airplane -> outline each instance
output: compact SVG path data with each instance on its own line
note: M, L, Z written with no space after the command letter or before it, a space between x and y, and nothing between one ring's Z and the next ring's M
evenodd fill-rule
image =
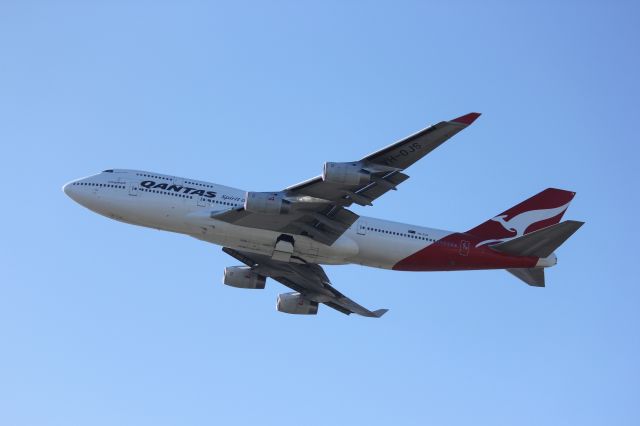
M268 277L293 290L278 296L276 307L279 312L315 316L321 303L344 314L356 314L367 317L381 317L388 309L369 310L344 295L333 286L321 265L357 264L377 268L404 271L441 271L505 269L530 286L545 287L544 270L558 263L554 251L585 223L569 220L560 222L576 192L549 188L467 231L453 232L358 215L347 208L352 205L367 206L408 179L405 170L476 120L481 114L470 113L449 121L440 122L358 160L350 162L325 162L321 175L278 191L268 192L246 191L209 182L138 170L112 169L70 182L63 187L64 193L81 205L97 213L121 222L183 234L221 246L223 251L244 265L224 268L223 283L233 287L248 289L263 289Z

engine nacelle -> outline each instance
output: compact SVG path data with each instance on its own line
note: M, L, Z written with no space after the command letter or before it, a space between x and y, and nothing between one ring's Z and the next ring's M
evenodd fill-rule
M223 283L232 287L250 289L265 289L266 277L253 272L248 266L236 266L225 268L224 271Z
M326 162L324 165L322 176L323 181L331 183L358 186L370 182L370 174L362 170L362 166L358 163L344 163Z
M282 193L264 192L246 192L244 207L246 211L261 214L270 214L275 215L288 213L289 209L289 203L284 198Z
M318 311L318 303L305 298L299 293L285 293L278 295L277 304L277 310L284 313L304 315L315 315Z

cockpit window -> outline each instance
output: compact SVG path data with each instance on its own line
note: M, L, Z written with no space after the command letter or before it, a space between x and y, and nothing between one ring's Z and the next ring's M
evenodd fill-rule
M109 170L104 170L103 173L112 173L115 171L112 169L107 169Z

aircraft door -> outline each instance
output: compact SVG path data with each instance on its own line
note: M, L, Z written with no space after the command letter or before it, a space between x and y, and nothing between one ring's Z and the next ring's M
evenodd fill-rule
M471 241L462 240L460 246L459 254L462 256L466 256L469 254L470 242Z
M366 235L367 222L363 221L359 221L358 223L357 234L362 235Z
M134 182L128 184L128 192L130 196L137 196L138 194L138 188L136 183Z

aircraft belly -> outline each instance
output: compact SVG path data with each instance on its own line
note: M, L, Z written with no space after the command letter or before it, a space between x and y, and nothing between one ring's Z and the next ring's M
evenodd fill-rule
M294 250L291 257L302 259L307 262L326 264L343 264L352 263L348 260L358 254L358 244L347 236L340 237L331 247L317 242L307 236L283 233L228 224L227 227L223 244L218 240L211 239L201 236L197 237L217 244L224 245L234 249L271 256L278 240L282 235L287 235L293 238Z

